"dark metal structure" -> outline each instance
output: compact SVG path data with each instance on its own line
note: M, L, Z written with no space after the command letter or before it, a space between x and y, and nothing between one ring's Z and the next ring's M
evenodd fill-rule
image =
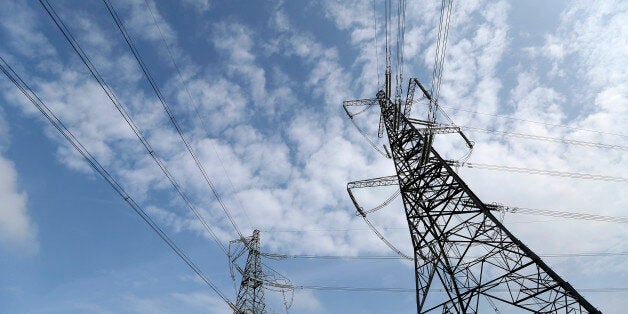
M242 254L236 256L230 261L242 275L242 279L237 297L234 314L263 314L267 313L264 297L264 284L262 278L264 278L260 252L259 235L259 230L254 230L252 236L238 241L242 241L247 249L248 255L244 270L243 270L235 264L235 260Z
M537 255L505 228L489 207L478 198L452 168L451 163L441 157L432 146L434 134L459 132L470 147L472 143L456 127L437 125L434 112L438 109L438 104L432 101L430 94L417 79L411 79L405 103L390 100L390 90L380 91L375 99L357 101L366 106L378 105L381 110L381 119L387 133L391 153L413 245L416 280L417 313L479 313L503 311L507 309L507 313L601 313L556 273ZM419 97L429 103L429 112L426 121L408 118L409 113L414 101L414 93L419 90L423 93ZM372 182L358 182L351 187L384 185L395 179L384 177Z

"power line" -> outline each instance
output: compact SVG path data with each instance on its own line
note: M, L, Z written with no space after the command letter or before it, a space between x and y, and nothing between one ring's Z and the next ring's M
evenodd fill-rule
M569 178L584 179L605 181L614 182L628 183L628 178L612 176L569 172L564 172L549 170L537 169L520 167L506 166L494 165L475 163L452 161L450 161L451 165L455 167L462 167L489 170L493 170L541 175L563 177Z
M326 260L408 260L405 257L392 255L296 255L273 253L262 253L263 256L273 259L303 259ZM628 256L628 252L585 252L581 253L557 253L539 254L539 257L548 258L566 258L589 257L599 257Z
M406 10L407 2L404 0L399 0L397 6L397 36L396 63L396 97L400 97L402 90L403 72L405 37Z
M394 252L401 257L409 260L413 260L413 258L402 252L389 241L384 236L367 218L367 213L371 213L388 205L396 197L395 193L380 205L368 211L364 211L353 194L352 190L358 188L363 188L381 186L398 185L398 180L397 176L390 176L386 177L383 177L351 182L347 184L347 191L358 213L376 236Z
M383 146L383 150L379 147L357 123L354 118L356 116L363 113L372 108L377 104L376 99L358 99L360 100L343 101L343 107L348 117L354 126L363 137L367 141L371 147L384 157L389 159L392 157L387 153L385 145ZM362 107L364 108L354 112L350 111L349 107Z
M376 64L377 72L376 70L377 75L378 89L380 85L380 75L379 62L378 43L377 28L377 24L376 9L375 0L373 0L373 10L374 30L374 38L375 46Z
M372 229L366 228L350 228L348 229L274 229L260 230L260 232L273 233L294 233L315 232L337 232L360 231L367 231ZM392 228L388 228L391 229L406 229L408 228L394 227Z
M622 223L628 223L628 217L597 215L576 212L560 211L515 207L507 207L506 211L509 213L520 214L527 214L551 217L603 222ZM295 233L318 232L341 232L364 231L370 231L370 228L331 228L329 229L272 229L260 230L260 232L271 233ZM550 220L518 221L507 222L510 224L535 223L557 221L559 220ZM407 227L381 227L380 230L407 230Z
M628 217L601 215L589 214L578 212L539 209L519 207L511 207L500 205L499 204L497 210L501 210L515 214L526 214L562 218L581 220L620 223L628 223ZM372 230L369 228L331 228L327 229L278 229L260 230L261 232L272 233L294 233L317 232L340 232L363 231L367 231ZM509 222L509 224L545 222L555 220L545 220L541 221L519 221ZM381 230L407 230L407 227L382 227ZM488 203L489 207L494 205Z
M415 288L385 287L362 287L340 286L303 285L280 285L284 288L290 288L302 290L336 291L355 292L382 292L405 293L417 293ZM582 288L577 290L584 292L589 292L608 293L615 292L619 293L624 292L628 292L628 287L605 287L603 288ZM515 293L519 291L515 289L502 289L494 288L490 290L494 292ZM431 288L430 292L448 293L447 289Z
M569 144L574 145L578 145L597 148L608 149L628 150L628 146L601 143L597 142L585 141L562 138L551 137L545 136L520 133L506 131L502 131L491 129L480 128L468 126L462 126L461 129L486 133L490 134L494 134L526 139L537 140L549 142Z
M55 24L63 34L74 50L78 54L82 61L88 68L91 74L95 79L127 123L148 153L168 179L176 191L213 239L219 246L223 252L227 255L227 249L217 236L209 225L201 215L187 195L183 191L181 187L169 170L137 126L132 119L124 106L118 99L92 63L90 59L80 46L60 17L47 0L38 0L42 5Z
M450 20L452 9L453 0L442 0L441 7L437 40L436 43L436 47L434 63L432 80L431 95L433 100L434 106L438 107L438 102L445 58L446 49L448 38L448 34L450 26Z
M559 211L536 209L530 208L512 207L502 206L506 212L528 214L562 218L577 219L584 220L605 222L622 223L628 223L628 217L607 216L563 211Z
M186 147L187 151L193 159L199 171L207 184L218 201L223 211L240 238L244 237L234 220L230 212L225 205L211 180L208 176L206 171L189 141L186 137L173 112L159 88L146 64L144 62L138 50L124 26L117 12L109 0L102 0L107 7L109 13L113 19L118 29L123 36L128 46L133 54L141 69L161 103L163 108Z
M191 102L196 113L196 116L208 136L210 133L205 125L209 125L200 113L198 109L199 105L195 98L192 96L187 84L184 83L182 72L167 42L164 34L160 26L148 0L144 1L153 20L172 63L177 73L178 78L181 85L186 92ZM247 212L243 207L234 185L224 165L223 159L213 143L210 144L218 160L222 170L231 188L238 205L252 229L253 229L252 224Z
M327 291L363 292L383 292L406 293L416 293L416 288L385 287L363 287L341 286L304 285L297 285L276 283L257 278L252 278L262 281L269 286L286 289L312 290ZM628 292L628 287L603 287L601 288L584 288L578 289L579 291L590 292L610 293L615 292L619 293L622 292ZM500 288L492 288L491 291L496 292L513 293L517 293L524 290L512 289L509 287L508 289ZM432 288L430 292L451 293L447 289L437 288Z
M385 244L395 253L400 257L407 260L412 260L414 259L410 256L404 253L390 242L378 231L376 227L372 225L370 221L365 217L367 216L363 216L362 218L381 241Z
M145 211L121 185L98 161L83 145L75 136L28 85L23 80L0 55L0 59L4 65L0 64L0 69L22 93L47 119L57 130L83 157L90 165L131 207L150 227L199 277L204 282L224 301L231 307L231 303L215 284L207 277L203 273L201 270L151 218Z
M388 255L376 256L377 255L369 256L340 255L294 255L274 253L262 253L262 255L268 258L275 259L310 259L333 260L341 259L354 260L403 260L407 258L399 256Z
M309 290L332 291L361 292L383 292L406 293L416 293L416 289L412 288L382 287L360 287L338 286L326 286L304 285L294 285L293 289ZM628 292L628 288L618 287L619 288L610 287L608 288L584 288L578 289L578 291L596 293L608 293L615 292L619 293ZM510 292L517 293L517 290L505 289L495 289L495 288L490 291L507 293ZM430 292L448 293L447 289L439 289L431 288Z
M537 215L561 218L578 219L591 221L595 221L619 223L628 223L628 217L607 216L566 211L547 210L539 209L508 206L497 203L484 203L484 204L488 210L512 213L517 213ZM467 206L478 208L473 204L471 202L464 201L462 202Z
M583 253L572 253L550 254L552 253L546 254L542 254L538 256L549 258L573 257L594 257L617 256L628 256L628 252L588 252Z
M466 112L476 114L512 120L548 126L564 128L573 130L589 132L601 134L617 136L619 137L628 138L628 135L619 133L608 132L590 129L576 127L560 124L551 123L519 118L507 115L484 113L466 109L447 106L444 106L440 106L449 110Z
M385 54L386 72L390 72L390 60L391 50L389 42L390 32L391 9L391 0L385 0Z

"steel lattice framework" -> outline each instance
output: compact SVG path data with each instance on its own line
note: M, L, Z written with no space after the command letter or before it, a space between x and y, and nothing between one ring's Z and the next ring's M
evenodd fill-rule
M264 297L264 289L262 277L264 278L260 253L259 234L259 230L254 230L252 236L243 240L248 250L248 255L244 271L239 270L243 276L237 297L235 314L263 314L267 313Z
M482 313L507 307L509 312L560 313L601 313L558 275L531 250L504 227L491 211L471 190L452 168L449 162L442 158L431 145L435 132L420 130L408 117L417 85L421 86L422 97L432 101L427 92L415 78L411 83L405 104L392 102L385 91L380 91L374 101L379 104L397 174L397 178L413 244L416 279L417 309L418 313Z

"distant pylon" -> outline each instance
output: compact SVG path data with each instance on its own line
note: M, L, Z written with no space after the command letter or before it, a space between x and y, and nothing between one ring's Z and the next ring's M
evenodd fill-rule
M259 234L259 230L254 230L252 236L242 240L248 249L248 255L245 267L243 271L238 267L236 267L242 276L242 279L237 297L235 314L263 314L267 313L264 297L264 288L262 279L264 278L260 254Z

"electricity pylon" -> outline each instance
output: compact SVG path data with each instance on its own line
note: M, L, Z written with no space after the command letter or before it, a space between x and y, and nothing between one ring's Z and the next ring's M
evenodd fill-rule
M390 96L390 81L387 76L386 91L379 91L375 99L344 102L345 109L351 119L354 115L347 110L351 106L378 106L381 110L381 122L386 131L414 250L417 313L481 313L508 309L508 313L528 312L541 313L601 313L556 273L537 255L512 234L493 214L490 208L477 197L452 168L452 162L442 158L432 146L434 134L451 133L460 133L471 148L472 144L455 125L442 125L437 123L435 118L438 104L417 79L411 79L404 105L399 96L393 101ZM409 114L417 87L422 93L419 98L430 105L427 120L410 119ZM377 186L383 184L380 179L370 183L361 181L363 186Z
M265 301L265 291L282 293L283 303L287 314L292 305L294 294L294 288L289 279L262 262L262 257L269 256L260 250L260 230L254 230L251 237L242 238L230 241L229 246L229 258L231 274L235 285L235 279L234 268L242 277L237 297L236 304L232 306L235 314L265 314L273 311L266 306ZM244 270L239 266L237 261L246 251L248 254Z
M264 285L263 280L264 276L263 271L260 253L259 234L259 230L254 230L252 236L247 238L235 241L244 243L246 250L243 250L233 258L230 257L230 263L235 266L242 276L242 280L239 289L236 302L236 308L233 314L263 314L267 313L264 297ZM244 251L248 251L248 255L244 271L234 262Z

